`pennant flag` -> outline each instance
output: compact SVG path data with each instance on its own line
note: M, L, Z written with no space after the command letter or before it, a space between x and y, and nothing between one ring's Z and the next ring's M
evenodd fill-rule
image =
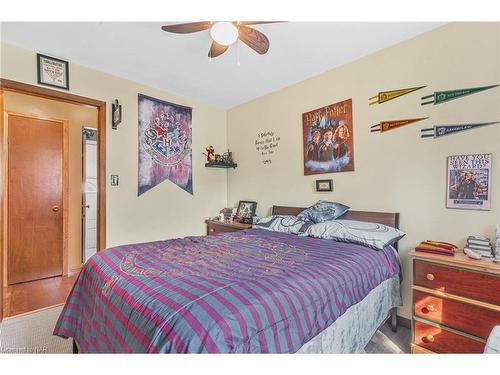
M421 97L422 102L421 105L433 104L435 105L462 97L493 88L499 86L498 84L494 85L480 87L461 89L452 90L446 91L438 91L431 95ZM428 99L433 98L430 100Z
M427 86L421 86L419 87L407 88L395 90L379 92L378 95L369 98L369 105L377 104L381 104L388 101L407 94L418 90L422 88L425 88Z
M460 132L469 130L489 125L496 124L500 123L500 121L495 122L476 123L468 124L446 125L439 125L429 128L421 129L421 138L427 138L431 137L436 138L447 135Z
M383 132L404 126L410 124L427 119L429 118L427 117L423 117L425 118L421 118L407 119L401 120L383 121L378 124L371 126L371 132Z

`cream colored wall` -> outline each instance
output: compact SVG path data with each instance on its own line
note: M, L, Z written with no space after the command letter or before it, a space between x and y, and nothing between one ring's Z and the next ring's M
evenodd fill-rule
M68 266L69 270L76 269L81 266L81 213L82 191L82 126L97 128L97 109L70 104L11 92L6 92L4 95L4 110L41 117L64 120L68 120L68 166L69 192L68 203L69 207L68 212Z
M408 235L399 243L404 265L403 297L405 306L398 313L410 318L410 296L411 264L406 254L422 240L431 239L448 241L463 245L467 234L494 235L494 225L500 221L500 124L437 139L420 140L420 129L431 125L494 121L500 120L500 87L437 106L420 106L420 97L438 90L472 87L500 83L500 23L457 23L446 25L433 31L230 110L228 114L228 146L233 152L239 167L228 172L228 204L236 205L239 199L258 200L258 214L265 215L273 204L305 206L323 198L346 203L354 209L380 211L401 212L401 227ZM353 98L355 172L307 176L303 176L302 113L349 98ZM465 153L493 153L492 211L453 210L445 208L446 156ZM271 130L281 137L280 145L271 164L264 165L254 146L257 133ZM368 106L368 98L383 90L418 86L427 84L427 88L380 105ZM382 120L411 118L429 116L429 120L381 134L370 134L370 126ZM334 193L314 193L314 180L333 177Z
M226 145L226 112L203 103L176 96L169 93L78 65L70 63L70 93L89 97L107 102L106 162L107 188L107 246L136 242L157 240L205 233L204 219L215 214L226 205L227 195L226 170L205 168L203 152L207 145L213 145L216 150L224 150ZM169 181L164 182L137 198L138 135L137 130L138 113L137 96L138 92L164 100L193 107L192 133L193 161L193 184L194 196L187 193ZM0 77L36 85L36 53L3 43L1 47L1 56ZM117 98L123 106L123 120L118 130L111 130L110 120L111 102ZM110 174L119 174L119 186L110 186Z

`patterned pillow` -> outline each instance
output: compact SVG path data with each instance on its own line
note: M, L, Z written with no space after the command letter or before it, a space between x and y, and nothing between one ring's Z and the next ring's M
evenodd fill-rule
M252 227L271 231L289 233L294 234L298 234L304 232L307 228L313 224L312 222L305 220L298 219L296 216L282 215L275 215L263 218L262 218L255 224Z
M343 215L350 207L347 206L340 203L321 200L312 206L299 213L300 214L296 217L300 219L313 221L315 223L319 223L327 221L334 220Z
M336 220L315 224L309 227L305 232L299 235L308 236L324 239L330 239L343 242L347 242L359 244L378 250L382 250L385 246L392 245L405 236L405 233L397 229L382 224L349 220Z

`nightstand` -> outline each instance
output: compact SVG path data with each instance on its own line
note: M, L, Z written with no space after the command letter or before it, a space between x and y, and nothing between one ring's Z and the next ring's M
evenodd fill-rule
M486 341L494 326L500 324L500 264L493 263L491 259L473 260L462 253L457 253L453 256L447 256L411 251L410 255L413 262L413 280L412 291L413 297L412 332L412 353L483 353Z
M224 222L216 220L206 220L207 226L207 235L210 235L223 232L232 232L251 228L253 226L250 224L245 224L234 222L232 223L228 222Z

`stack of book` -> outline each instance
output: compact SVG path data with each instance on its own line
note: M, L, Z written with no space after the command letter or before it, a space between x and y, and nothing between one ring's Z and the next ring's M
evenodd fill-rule
M469 236L467 240L467 244L464 248L464 250L468 249L478 253L485 257L493 257L493 248L489 238L483 237Z
M495 252L494 252L496 257L500 257L500 224L497 224L496 229L496 243Z
M453 256L457 246L450 243L444 242L427 240L420 243L415 249L415 251L445 255L449 256Z

